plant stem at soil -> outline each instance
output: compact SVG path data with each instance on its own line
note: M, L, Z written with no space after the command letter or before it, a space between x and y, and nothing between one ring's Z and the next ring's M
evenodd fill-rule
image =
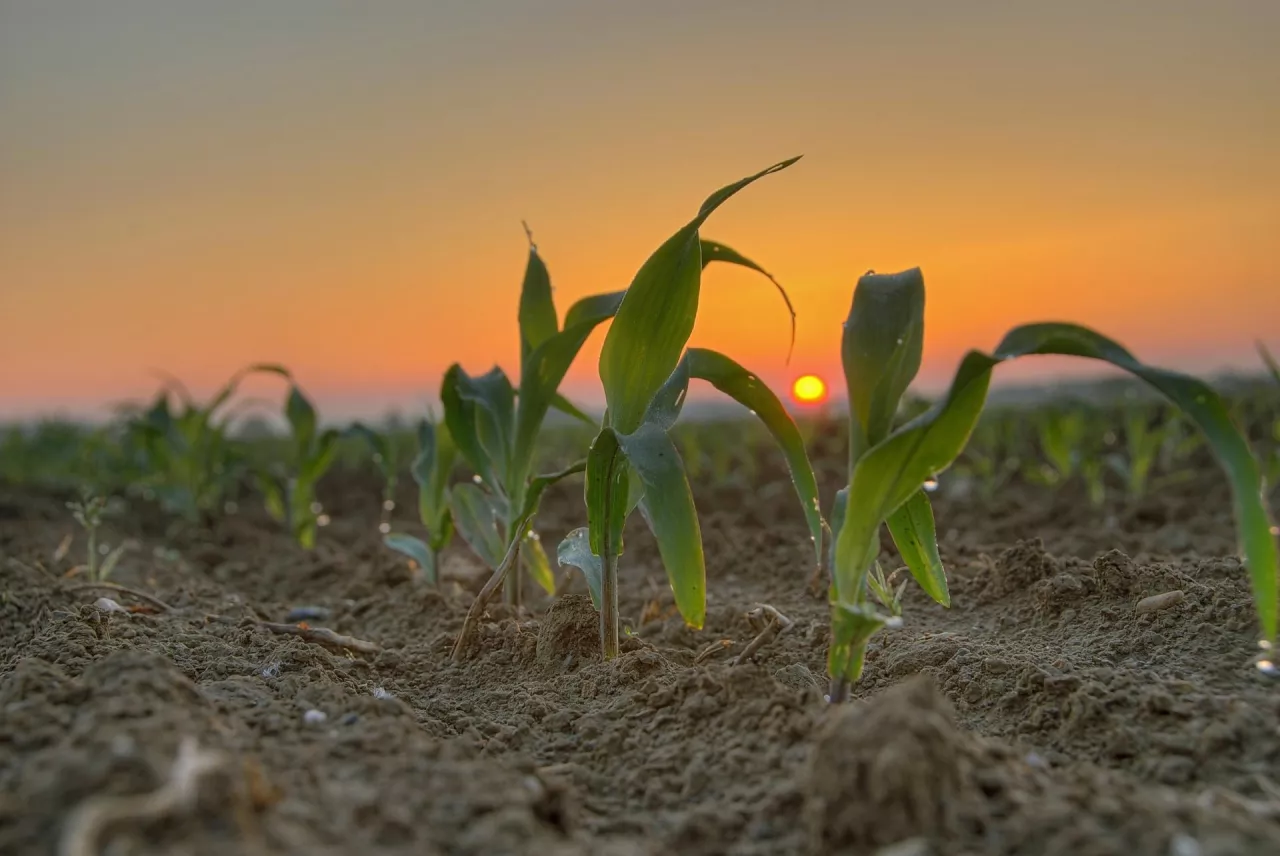
M618 587L617 576L618 556L606 533L603 542L603 569L601 586L600 635L604 660L612 659L618 656L620 650L618 620Z
M451 654L451 661L456 664L462 662L469 641L481 616L490 601L518 561L520 549L520 540L516 539L511 543L505 556L471 605Z

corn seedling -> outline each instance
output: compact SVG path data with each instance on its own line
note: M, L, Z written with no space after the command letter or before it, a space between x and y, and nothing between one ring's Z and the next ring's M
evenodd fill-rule
M228 433L228 427L236 412L223 413L241 382L252 373L268 373L288 378L288 372L281 366L270 364L254 364L238 372L204 405L198 403L177 379L168 380L149 409L132 419L128 426L129 436L139 449L142 462L150 475L142 487L153 492L165 509L180 514L192 522L222 509L225 496L237 485L243 469L243 462L236 453ZM179 406L175 409L170 397L176 397Z
M618 565L623 549L622 535L627 516L638 507L655 538L679 611L687 624L699 629L704 622L706 598L705 567L699 524L688 480L670 431L681 411L691 378L706 380L757 415L783 448L814 543L816 559L821 557L822 525L813 473L796 424L761 379L720 352L686 347L697 314L702 270L714 257L698 233L705 220L726 200L756 180L792 165L792 158L717 191L704 202L696 217L673 235L644 263L628 288L604 341L598 368L607 401L606 419L587 455L585 493L589 526L573 531L558 547L558 562L578 567L584 574L599 614L602 655L608 660L619 653Z
M385 545L413 560L425 581L434 586L438 583L438 555L448 543L455 529L450 509L449 480L455 460L455 449L449 438L447 427L436 424L429 419L423 419L418 428L418 453L411 467L411 473L418 487L418 505L420 520L428 535L423 539L404 533L390 532L383 537Z
M529 523L537 508L531 484L540 480L543 489L555 480L583 470L586 461L571 464L558 473L531 479L535 448L546 415L552 406L596 429L594 421L560 395L557 388L593 329L618 314L626 292L605 293L583 298L571 306L560 324L553 299L549 273L530 235L530 249L522 287L518 315L521 346L521 372L517 391L500 367L474 378L455 363L446 373L441 394L445 409L445 421L461 454L477 475L475 484L460 484L451 492L452 514L457 531L489 566L504 589L507 603L521 604L523 574L508 574L507 555L551 595L557 586L546 553ZM738 265L769 275L760 266L722 244L698 240L698 271L713 260ZM470 629L487 595L481 592L456 647L460 656Z
M328 518L315 496L315 485L332 464L338 449L339 432L333 429L319 430L317 412L295 382L290 387L283 412L290 427L290 446L285 466L259 472L259 481L268 513L286 526L291 536L306 550L314 547L318 527L328 524Z
M1276 539L1263 498L1258 466L1245 439L1231 421L1226 404L1211 387L1192 377L1144 365L1119 344L1084 327L1062 323L1039 323L1012 328L992 354L972 350L964 357L945 396L925 414L890 432L889 423L898 401L919 368L923 340L924 282L919 268L892 275L867 274L858 281L844 333L842 353L850 411L850 478L831 522L835 541L833 577L830 591L832 635L828 661L832 701L842 701L862 673L867 642L880 629L900 619L878 612L868 601L868 579L878 555L880 530L885 523L913 577L937 603L951 605L946 576L938 551L933 515L923 484L953 463L965 446L984 407L992 370L1003 362L1024 356L1055 354L1101 360L1135 375L1169 399L1202 431L1229 479L1244 559L1250 573L1264 649L1274 643L1278 620Z
M110 550L103 544L101 548L107 555L101 556L98 541L98 531L108 510L107 498L84 491L80 500L67 503L67 507L72 513L73 519L85 530L87 543L86 560L85 564L74 570L83 570L92 582L106 581L130 545L127 541Z
M373 462L382 479L383 486L380 499L380 509L379 532L384 535L391 532L390 517L396 506L395 499L399 478L399 462L398 447L393 436L389 433L379 432L361 423L356 423L349 428L349 433L362 439L367 445L371 453Z

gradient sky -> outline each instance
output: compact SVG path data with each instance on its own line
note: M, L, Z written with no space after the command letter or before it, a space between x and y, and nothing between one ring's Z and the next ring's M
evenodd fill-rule
M772 288L743 271L710 270L694 343L721 349L780 384L805 371L838 378L840 327L858 274L922 265L929 293L923 387L942 385L967 346L992 347L1011 324L1059 318L1097 325L1149 361L1206 372L1255 365L1254 338L1280 348L1280 5L1276 0L1074 0L1070 2L756 2L752 0L513 0L186 2L0 0L0 417L88 411L154 390L153 369L166 369L205 391L246 361L284 361L331 414L378 413L393 405L420 407L453 359L478 372L495 362L516 370L516 306L526 247L520 219L528 219L552 275L561 312L580 295L623 287L648 254L717 187L795 153L805 160L734 198L703 230L763 263L789 288L800 316L796 355L786 367L787 319ZM595 334L570 376L570 389L590 401L602 333ZM1038 361L1000 376L1021 381L1062 367Z

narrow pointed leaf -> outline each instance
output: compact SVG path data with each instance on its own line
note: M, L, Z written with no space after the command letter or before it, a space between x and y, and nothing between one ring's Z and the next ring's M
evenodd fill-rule
M613 556L621 553L623 527L625 523L629 490L629 469L616 432L610 428L604 428L593 442L587 459L585 491L590 537L590 550L597 555L604 555L606 542Z
M938 549L934 517L928 495L922 490L917 490L907 502L888 516L887 523L900 555L921 588L938 603L950 607L950 598L946 574Z
M531 246L522 286L518 315L522 346L522 358L559 331L557 314L554 304L549 273L535 247Z
M491 569L497 567L505 552L503 539L499 531L497 518L490 499L480 487L471 483L464 482L455 486L451 492L451 515L457 531L474 551Z
M317 414L310 402L295 384L290 390L286 403L285 414L290 425L299 455L304 456L310 452L315 436L317 424Z
M718 242L702 239L701 244L702 265L704 270L711 262L722 262L737 265L757 272L769 279L781 296L790 315L790 338L787 361L789 362L794 347L796 335L796 313L787 292L774 276L758 264L729 247Z
M718 206L751 182L794 163L795 158L771 167L717 191L705 201L697 217L673 235L645 262L628 288L604 342L598 367L613 426L624 434L634 432L641 423L650 400L676 368L691 333L697 312L702 264L699 227Z
M233 396L240 383L248 376L261 373L277 375L287 380L292 380L292 375L283 365L271 363L256 363L239 370L232 377L211 400L205 408L206 415L211 418L215 412Z
M644 488L643 511L657 542L677 606L687 624L700 629L705 621L706 596L705 565L699 524L691 492L678 451L667 432L655 425L646 424L633 434L619 436L619 441Z
M756 375L721 353L709 349L691 348L687 353L690 376L707 381L754 413L765 426L783 451L814 545L816 565L821 562L823 534L817 483L802 437L795 422L774 393Z
M591 552L589 531L588 527L581 527L572 531L562 540L557 549L557 561L560 566L568 565L579 569L584 574L593 604L598 611L600 608L603 571L603 563L601 557Z
M677 420L687 396L690 374L689 351L677 365L676 369L651 400L645 414L644 424L653 425L664 430L669 430Z
M552 399L551 406L557 410L595 429L599 428L599 423L579 407L560 394L558 392Z
M470 379L457 363L446 371L441 389L441 397L444 408L445 424L456 447L466 461L486 483L492 485L497 483L494 465L487 450L481 441L478 430L478 412L480 408L471 396L464 396L461 388Z
M384 536L384 545L412 559L418 566L427 582L434 585L437 581L437 572L435 555L427 544L418 538L402 533L391 533Z
M614 317L626 294L626 289L612 292L593 295L583 298L572 304L565 317L563 329L567 330L584 323L592 323L597 324Z

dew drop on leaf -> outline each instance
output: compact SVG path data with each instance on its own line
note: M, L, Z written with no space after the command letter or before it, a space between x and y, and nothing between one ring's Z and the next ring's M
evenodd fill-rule
M387 511L391 511L395 509L396 505L395 501L390 499L386 499L382 504L382 508Z
M322 504L318 502L312 502L309 507L310 512L314 515L318 515L322 513L323 509Z
M476 484L482 484L483 480L479 474L474 474L471 480Z
M391 529L390 523L384 522L379 525L379 532L385 535L390 533Z
M927 492L931 493L937 491L939 484L937 477L931 477L923 483L923 489Z

